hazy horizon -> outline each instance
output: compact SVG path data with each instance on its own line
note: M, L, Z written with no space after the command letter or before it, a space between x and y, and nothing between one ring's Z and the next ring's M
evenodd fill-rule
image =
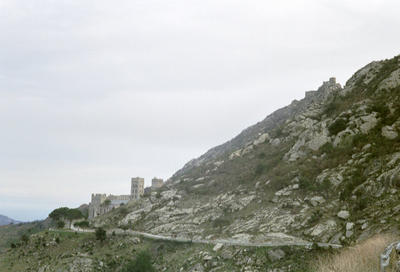
M267 115L297 99L303 98L306 91L316 89L331 76L343 85L352 74L371 61L389 58L399 54L400 37L393 32L400 23L398 13L400 3L393 1L344 1L312 0L269 2L261 1L153 1L93 1L5 0L0 3L0 22L2 49L0 53L0 118L3 128L0 137L0 213L16 220L27 221L45 218L50 211L61 206L75 207L90 201L91 193L128 194L130 190L130 177L145 177L147 187L153 177L168 178L190 160L201 155L211 148L229 140L246 128L264 119Z

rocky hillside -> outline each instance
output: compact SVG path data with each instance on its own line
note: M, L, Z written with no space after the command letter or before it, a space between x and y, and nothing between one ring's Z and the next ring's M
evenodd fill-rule
M211 149L204 155L188 163L168 180L165 186L146 195L138 201L133 201L80 226L90 229L54 230L41 231L12 242L6 253L0 255L0 271L139 271L126 269L132 261L138 262L141 252L149 252L156 271L245 271L249 272L264 271L274 272L293 271L326 271L315 267L315 261L328 255L320 247L353 245L377 233L391 233L390 239L398 237L400 217L400 56L388 60L372 62L355 73L343 87L332 78L325 82L315 91L306 92L305 98L275 112L226 143ZM102 239L93 233L95 227L101 227L108 231L107 238ZM168 238L163 240L150 238L149 233ZM379 262L376 254L371 257L372 262ZM146 232L140 239L137 232ZM387 240L383 240L382 249Z
M10 224L19 223L19 221L14 220L6 216L2 215L0 215L0 226L6 225Z
M400 144L398 135L400 127L400 67L399 56L388 60L372 62L355 73L343 87L332 78L324 83L315 91L306 92L305 98L275 112L262 121L247 129L227 143L211 149L205 154L187 164L172 177L164 188L111 213L96 219L93 225L128 228L157 234L196 239L213 239L220 238L251 242L314 241L345 245L385 230L397 230L400 217L399 191L400 187Z

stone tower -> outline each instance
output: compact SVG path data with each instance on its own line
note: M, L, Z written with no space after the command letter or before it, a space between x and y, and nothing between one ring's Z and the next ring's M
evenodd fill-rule
M143 197L144 191L144 178L137 177L131 179L131 195L132 199L139 199L142 195Z
M89 219L91 219L101 214L102 214L101 205L103 204L107 197L106 194L92 194L91 199L91 203L90 201L88 215Z
M154 189L159 188L163 186L163 179L155 178L153 178L152 181L152 187L151 185L152 189Z

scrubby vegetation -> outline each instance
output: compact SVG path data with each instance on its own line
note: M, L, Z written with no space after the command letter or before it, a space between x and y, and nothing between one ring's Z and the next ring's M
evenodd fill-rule
M126 265L122 271L123 272L154 272L155 270L152 264L152 259L150 253L146 251L141 251L143 252L139 252L135 260L131 261Z
M380 271L379 260L380 255L386 247L389 244L397 238L392 235L377 235L353 247L348 248L335 253L325 254L318 257L316 262L312 266L315 272L331 272L335 271L340 272L375 272ZM390 272L398 271L393 267L384 271Z

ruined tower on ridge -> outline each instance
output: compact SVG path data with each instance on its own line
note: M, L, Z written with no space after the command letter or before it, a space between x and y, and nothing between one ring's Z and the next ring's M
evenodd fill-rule
M132 199L139 199L142 195L143 197L144 191L144 178L137 177L131 179L131 195Z
M160 179L155 177L155 178L152 179L152 183L151 188L154 189L161 188L163 185L163 179Z

